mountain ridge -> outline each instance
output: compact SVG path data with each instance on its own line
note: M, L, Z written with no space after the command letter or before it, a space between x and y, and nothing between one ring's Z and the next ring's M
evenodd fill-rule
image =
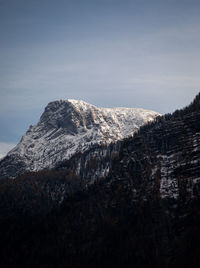
M24 174L14 180L6 179L0 180L0 221L1 237L0 242L1 254L0 263L2 267L13 267L13 263L25 267L66 267L71 268L90 267L94 268L105 267L123 267L176 268L199 267L200 261L200 230L200 97L200 93L193 103L185 108L157 118L152 122L143 126L131 137L106 145L95 145L85 152L79 152L55 169Z
M91 145L104 143L108 144L132 135L142 125L152 120L160 114L155 112L138 108L99 108L83 101L69 99L51 102L47 105L37 124L30 127L17 146L10 151L0 162L0 176L15 177L25 172L53 168L59 163L70 158L74 154L78 152L87 150Z

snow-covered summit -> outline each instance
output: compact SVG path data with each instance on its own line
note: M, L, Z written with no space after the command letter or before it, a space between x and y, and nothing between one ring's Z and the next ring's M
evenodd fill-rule
M37 171L42 169L51 168L57 165L58 163L68 159L77 152L87 150L91 145L104 143L108 144L132 135L139 127L148 122L153 120L159 114L153 111L134 108L100 108L80 100L69 99L50 102L47 106L39 121L35 126L31 126L23 137L18 145L12 150L8 154L0 163L0 176L14 176L29 171Z

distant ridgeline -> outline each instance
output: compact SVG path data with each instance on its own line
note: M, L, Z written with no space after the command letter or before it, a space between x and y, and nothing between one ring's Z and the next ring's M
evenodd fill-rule
M0 267L7 267L84 267L134 267L139 268L170 267L200 267L200 140L200 94L198 94L192 103L186 108L164 116L160 116L140 128L133 136L107 144L94 144L84 151L75 153L71 158L58 163L53 169L25 174L14 179L0 179Z

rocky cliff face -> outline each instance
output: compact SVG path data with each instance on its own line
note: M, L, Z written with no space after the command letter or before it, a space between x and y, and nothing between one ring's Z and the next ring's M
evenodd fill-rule
M172 199L177 200L183 197L188 200L196 198L200 181L200 103L200 95L198 95L192 104L184 109L171 114L156 118L155 121L145 125L132 137L130 137L109 146L103 147L92 148L84 153L75 155L69 161L63 162L60 166L61 169L71 170L75 174L89 183L93 183L96 179L109 177L123 181L123 183L127 183L127 187L133 187L133 199L137 200L138 196L144 200L148 199L152 192L162 199Z
M109 145L95 145L86 151L77 153L52 170L26 174L13 180L7 179L0 180L0 258L1 267L13 267L13 263L25 267L67 267L71 268L90 267L134 267L138 268L145 267L153 268L158 267L173 268L200 267L200 178L200 93L189 106L172 114L165 115L144 126L133 136Z
M148 122L154 120L158 113L142 109L126 108L98 108L82 101L70 100L62 101L49 102L37 125L31 126L27 132L22 138L19 144L12 150L8 154L0 163L0 176L6 176L15 177L25 172L53 168L59 163L70 158L71 156L80 151L83 152L95 144L108 144L132 135L139 127Z

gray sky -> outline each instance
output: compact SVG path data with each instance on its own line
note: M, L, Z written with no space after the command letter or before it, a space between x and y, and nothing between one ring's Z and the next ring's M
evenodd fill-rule
M30 124L35 124L49 101L71 98L84 100L98 106L111 107L117 106L140 107L166 113L189 104L200 89L200 78L199 74L200 66L200 1L168 0L162 1L138 0L69 0L0 0L0 121L0 155L2 144L17 143Z

